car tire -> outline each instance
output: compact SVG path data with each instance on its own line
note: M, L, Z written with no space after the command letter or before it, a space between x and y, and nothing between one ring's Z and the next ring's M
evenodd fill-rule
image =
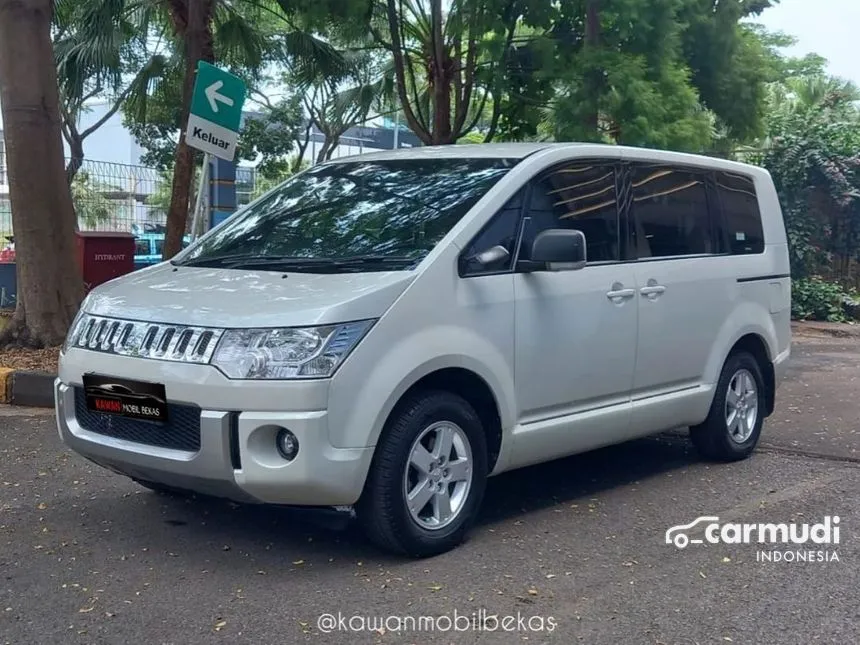
M428 557L448 551L462 543L477 516L485 489L488 469L486 439L480 418L469 403L457 395L443 391L426 391L411 396L396 407L388 421L378 442L364 491L356 507L358 519L369 539L383 550L416 558Z
M730 462L747 458L753 451L758 443L762 429L766 407L766 386L760 366L755 358L749 353L741 351L729 356L722 370L708 416L703 423L690 429L691 440L702 458L714 461Z

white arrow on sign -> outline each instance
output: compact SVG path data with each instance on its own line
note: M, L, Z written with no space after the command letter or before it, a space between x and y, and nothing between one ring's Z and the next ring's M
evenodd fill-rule
M205 88L204 92L210 104L210 106L213 112L217 113L219 109L217 103L219 101L228 106L233 106L235 101L231 98L217 92L223 87L223 81L220 80Z

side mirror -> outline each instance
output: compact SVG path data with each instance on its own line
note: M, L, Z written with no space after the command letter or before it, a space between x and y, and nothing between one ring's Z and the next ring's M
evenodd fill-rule
M579 270L586 266L587 261L585 236L581 231L566 229L549 229L541 232L536 236L532 244L530 264L543 264L548 271Z
M480 264L484 266L491 265L507 259L510 255L509 251L502 245L497 245L475 255L472 259Z

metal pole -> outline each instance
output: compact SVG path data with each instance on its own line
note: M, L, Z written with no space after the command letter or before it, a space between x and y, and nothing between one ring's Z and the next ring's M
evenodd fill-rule
M399 149L399 112L395 109L394 118L394 128L393 149Z
M203 198L204 192L207 188L208 173L211 156L209 153L204 153L201 170L200 181L196 198L195 207L193 213L191 236L192 241L198 237L202 229L203 219L202 209L203 205Z

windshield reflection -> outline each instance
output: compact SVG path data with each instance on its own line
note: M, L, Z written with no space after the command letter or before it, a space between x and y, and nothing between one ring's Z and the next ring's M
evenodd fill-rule
M182 265L240 268L252 264L255 269L286 269L313 272L334 272L406 269L418 263L465 214L515 164L513 160L483 158L373 160L320 165L293 177L224 227L195 246L175 264Z

